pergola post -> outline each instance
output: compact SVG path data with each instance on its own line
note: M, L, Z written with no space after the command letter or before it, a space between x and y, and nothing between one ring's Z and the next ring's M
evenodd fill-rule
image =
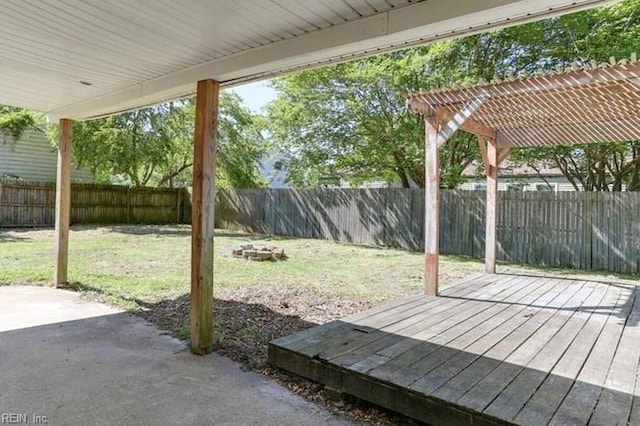
M67 119L61 119L59 122L59 138L57 164L56 185L55 236L55 260L54 283L57 288L64 287L68 284L68 247L70 216L71 187L70 183L71 177L71 160L73 120Z
M437 122L429 117L425 117L425 235L425 268L424 272L425 288L426 295L434 296L438 295L439 239L439 200L440 196L439 183L439 168L438 131Z
M191 352L203 355L211 352L213 341L213 254L215 173L216 161L216 139L218 115L219 85L217 81L208 79L197 82L196 116L195 120L192 210L192 261L191 265L190 326Z
M497 230L498 187L498 165L499 165L497 144L494 138L486 141L486 149L485 168L487 180L486 185L486 202L485 247L485 272L491 274L495 274L496 270Z

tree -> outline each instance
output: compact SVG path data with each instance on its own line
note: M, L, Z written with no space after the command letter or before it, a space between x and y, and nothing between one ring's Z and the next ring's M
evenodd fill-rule
M538 66L557 67L566 67L574 63L582 64L589 61L608 62L611 58L629 58L633 52L640 52L640 0L627 0L608 7L595 9L568 15L529 25L529 27L538 27L545 36L544 43L539 45ZM517 163L526 164L534 168L543 164L559 168L576 190L595 191L621 191L624 183L628 191L640 191L640 144L637 140L624 143L612 143L590 144L521 150L511 155Z
M283 165L289 170L289 182L301 186L315 186L321 177L338 175L356 183L379 177L400 182L403 187L424 186L424 125L422 119L406 110L405 97L408 92L477 82L479 78L491 79L495 73L501 74L535 68L544 36L543 27L530 27L511 28L456 40L449 40L423 47L300 73L276 80L273 84L279 93L278 99L269 107L269 128L276 145L287 147L288 153ZM458 131L440 150L441 185L446 188L454 188L464 181L463 170L474 160L480 160L476 137ZM526 47L520 39L528 40Z
M0 129L12 137L16 142L20 140L26 130L41 125L44 120L42 116L33 112L24 109L2 105L0 105Z
M416 49L303 72L278 79L273 83L279 93L279 98L269 106L269 130L275 145L283 147L286 154L284 167L288 169L290 182L299 186L316 186L323 178L340 176L354 183L380 178L390 181L399 181L403 187L424 186L424 124L419 116L408 113L405 107L405 96L408 91L414 90L440 76L433 76L423 65L425 57L429 55L429 49ZM470 138L460 133L442 151L443 182L446 187L458 185L460 173L472 159L476 148Z
M76 164L91 168L100 182L120 176L122 181L137 186L166 186L187 185L191 183L193 152L193 134L195 115L195 107L193 98L166 103L106 118L74 123L73 156ZM223 91L220 98L218 145L218 158L216 174L219 187L256 187L266 185L259 173L258 163L266 149L261 133L261 122L246 109L237 95ZM50 137L55 142L57 131L55 127Z
M625 57L640 50L640 0L627 0L614 5L463 38L436 43L429 46L305 72L275 80L274 85L280 94L269 110L269 128L274 141L288 150L283 166L288 169L290 183L303 186L314 186L322 176L342 176L355 183L374 178L400 181L405 188L411 184L423 185L424 130L420 118L406 113L404 99L407 92L476 82L481 79L533 71L543 68L565 67L574 62L608 61L610 56ZM512 157L538 168L541 160L559 166L570 180L590 182L585 188L604 188L604 183L597 183L596 174L616 190L625 181L629 188L636 188L640 179L636 162L640 160L635 142L624 144L606 144L568 148L522 150ZM440 152L442 183L443 187L455 187L463 180L462 172L471 160L480 160L475 138L458 131ZM578 158L583 166L572 167ZM592 176L588 178L587 170L592 170Z

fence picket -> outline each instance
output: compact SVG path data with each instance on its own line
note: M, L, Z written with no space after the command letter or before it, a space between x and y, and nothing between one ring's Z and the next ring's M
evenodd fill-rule
M640 273L640 193L600 193L578 192L552 194L531 192L502 192L499 197L498 234L498 259L527 263L572 267L586 270L603 269L613 272ZM378 244L414 250L424 250L424 191L416 189L326 189L309 190L253 189L222 189L216 193L216 226L224 228L308 238L318 238L367 244ZM184 189L132 188L110 185L72 184L72 223L118 224L131 223L188 223L190 219L189 193ZM441 253L482 257L484 253L485 193L455 190L441 192ZM52 226L55 218L55 184L0 180L0 227L33 226Z
M573 193L502 192L499 198L498 233L499 259L518 262L570 267L588 270L605 268L613 272L640 272L640 218L636 213L640 208L640 193ZM329 189L307 190L266 189L262 190L221 190L218 211L224 211L225 221L219 222L221 226L231 223L242 229L262 229L262 232L302 237L310 237L367 244L378 244L414 250L424 250L424 191L415 189ZM480 258L484 255L484 221L485 197L482 191L442 191L441 209L441 253L446 254L467 255ZM251 222L256 215L263 218L261 226ZM259 203L255 192L262 193Z
M176 223L177 218L184 216L180 210L186 206L175 203L183 189L151 188L131 188L113 185L83 184L72 184L71 199L71 224L111 224L144 223L151 224ZM55 183L17 181L5 179L0 181L0 227L53 226L55 219Z

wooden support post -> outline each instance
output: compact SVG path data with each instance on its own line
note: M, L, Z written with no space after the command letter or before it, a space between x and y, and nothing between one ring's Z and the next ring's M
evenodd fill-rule
M438 296L439 238L440 194L439 185L439 148L447 142L449 138L469 120L472 116L487 100L487 96L483 94L472 100L456 113L446 117L442 116L440 118L430 110L417 111L425 114L424 118L425 124L425 249L425 290L427 295Z
M486 145L486 158L485 169L487 178L486 191L486 222L485 245L485 269L487 273L495 274L496 270L497 232L498 183L498 163L499 165L497 144L495 140L487 140ZM479 141L481 146L485 141Z
M73 120L65 119L61 119L59 123L59 137L56 182L56 204L55 227L55 267L54 278L56 287L65 287L68 283L68 247L70 216L71 186L70 184Z
M438 296L439 230L439 172L438 127L436 122L429 117L425 117L425 127L426 131L425 138L425 269L424 273L425 285L425 291L427 295L434 296Z
M219 83L213 80L204 80L197 83L197 93L194 142L192 213L192 241L190 334L191 342L191 351L196 354L203 355L211 352L213 341L213 254L215 173L216 159L216 139L218 115Z

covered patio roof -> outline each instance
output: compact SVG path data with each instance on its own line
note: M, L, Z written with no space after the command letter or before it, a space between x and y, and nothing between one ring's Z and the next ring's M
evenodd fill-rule
M80 119L107 115L193 94L196 80L212 79L226 86L273 76L290 71L424 43L443 38L483 31L489 28L515 24L609 2L609 0L481 0L452 2L447 0L265 0L243 1L213 0L182 0L178 2L163 0L112 0L69 2L55 0L27 1L0 2L0 103L46 112L51 120L63 118Z
M508 76L503 79L496 77L490 82L482 81L473 86L436 89L410 95L407 100L410 110L428 116L437 116L439 121L448 121L461 111L469 111L470 104L477 107L462 125L462 129L490 139L495 139L499 148L547 146L603 142L627 141L640 138L640 67L635 54L631 58L617 61L613 58L607 63L587 63L581 66L573 65L568 70L541 71L533 75Z
M213 262L214 206L217 126L220 88L336 61L341 61L455 36L474 33L604 4L611 0L485 0L463 1L437 0L180 0L95 0L81 1L45 0L9 0L0 3L0 103L48 113L49 120L60 120L56 202L55 284L62 287L68 283L68 254L70 207L70 171L74 120L109 115L196 93L192 197L192 222L190 324L191 350L198 354L210 353L213 343ZM430 149L429 167L437 166L437 152ZM433 191L428 193L427 201L433 201ZM478 100L473 100L473 110L477 109Z

